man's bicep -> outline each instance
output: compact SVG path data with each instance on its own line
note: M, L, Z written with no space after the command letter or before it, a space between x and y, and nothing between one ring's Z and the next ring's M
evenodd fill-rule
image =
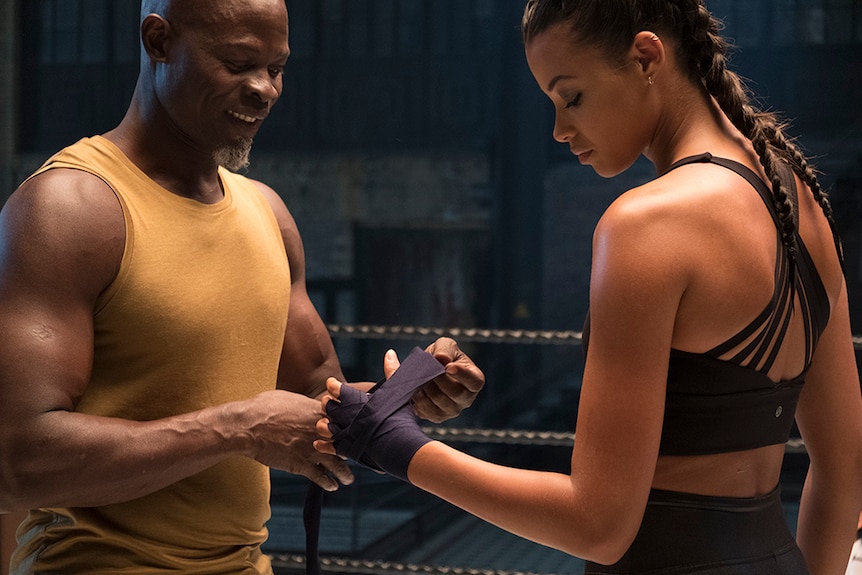
M70 309L61 315L57 310L31 304L23 309L13 303L0 303L0 322L4 327L3 336L0 340L0 420L15 421L49 411L74 409L77 400L83 393L88 383L92 361L92 330L91 325L78 313Z
M30 405L35 409L70 409L89 379L93 349L93 312L97 296L112 280L121 258L123 232L122 213L112 193L90 177L74 176L44 179L14 193L0 214L0 323L3 327L3 336L0 340L0 413Z

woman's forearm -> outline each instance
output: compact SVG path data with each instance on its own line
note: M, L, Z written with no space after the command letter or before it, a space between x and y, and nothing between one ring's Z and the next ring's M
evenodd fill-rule
M630 544L635 533L625 527L620 517L610 518L600 501L588 502L571 477L560 473L535 471L507 467L483 461L435 441L427 444L418 451L411 462L408 472L411 483L501 528L532 541L555 548L579 557L606 563L613 563L623 554ZM635 530L640 520L638 513L628 513L636 516Z

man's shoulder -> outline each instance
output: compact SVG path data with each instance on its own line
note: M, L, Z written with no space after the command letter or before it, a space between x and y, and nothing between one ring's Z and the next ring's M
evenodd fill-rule
M101 179L84 171L68 168L58 168L43 172L25 181L7 200L0 212L0 231L8 240L10 250L35 254L34 260L49 262L59 271L64 266L82 262L81 254L87 254L87 267L97 273L114 269L124 246L124 220L121 206L110 187Z
M119 151L110 141L103 137L95 135L89 137L85 137L59 150L46 160L42 167L43 168L49 167L54 164L87 164L99 157L107 157L115 159Z
M22 183L22 188L36 187L41 188L52 182L69 180L79 184L89 182L98 187L99 179L105 184L105 173L115 170L118 165L123 163L122 153L117 149L106 139L96 136L82 139L58 151L51 156L34 172Z
M269 185L261 181L248 176L232 172L220 166L219 171L221 179L235 189L239 189L251 194L256 197L262 198L275 214L280 221L284 215L289 213L283 200L279 194Z
M52 156L13 192L3 207L6 218L25 218L41 222L41 226L50 227L51 221L62 227L76 227L88 230L93 225L100 227L107 222L122 221L122 211L113 190L106 180L95 171L88 168L85 162L86 150L92 146L91 138L86 138L61 150Z

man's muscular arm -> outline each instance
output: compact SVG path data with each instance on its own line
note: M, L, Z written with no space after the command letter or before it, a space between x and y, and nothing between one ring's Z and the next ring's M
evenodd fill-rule
M301 466L286 469L293 472L307 472L327 490L338 485L318 469L322 466L342 478L350 477L346 467L338 458L306 460L320 403L294 394L271 392L246 400L160 420L139 422L81 414L74 411L89 382L93 350L93 311L97 297L116 276L124 247L124 222L119 202L103 181L77 170L53 170L28 181L9 200L0 213L0 323L3 327L0 353L0 512L46 506L95 506L130 500L147 494L206 469L230 455L240 454L270 461L277 452L279 461L303 460ZM290 457L301 448L303 457Z

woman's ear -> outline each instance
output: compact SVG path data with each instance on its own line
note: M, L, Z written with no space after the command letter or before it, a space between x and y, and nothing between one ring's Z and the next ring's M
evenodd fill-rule
M660 37L655 33L648 31L641 31L636 35L632 48L632 57L637 62L644 77L651 85L655 80L659 75L665 64L667 55L665 45Z
M141 24L141 37L143 48L152 62L164 62L167 58L171 42L172 32L170 22L160 15L156 14L149 14L143 20Z

